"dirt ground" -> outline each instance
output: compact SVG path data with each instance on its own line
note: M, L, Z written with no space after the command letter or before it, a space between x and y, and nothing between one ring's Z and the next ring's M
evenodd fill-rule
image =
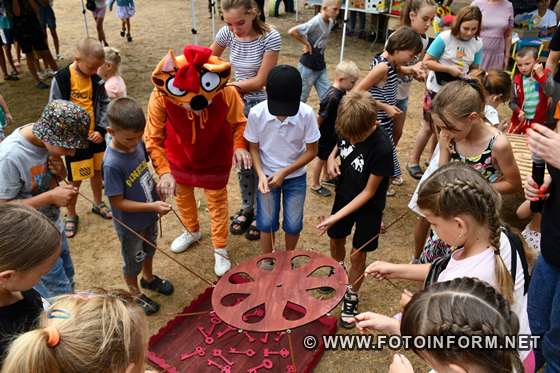
M185 44L192 42L190 18L191 10L190 2L177 0L137 0L137 14L132 20L133 43L128 43L119 36L120 23L115 14L107 12L105 28L110 45L119 48L124 58L122 72L128 87L128 93L146 107L152 87L149 78L152 70L170 47L179 53ZM80 199L78 209L80 216L80 232L70 242L76 270L77 288L124 286L121 276L121 260L118 241L111 223L92 214L88 203ZM149 318L150 331L155 332L202 291L206 287L205 283L196 278L162 255L155 255L155 273L172 281L176 288L175 294L169 298L153 295L162 306L159 314ZM8 103L18 126L36 120L47 100L48 92L34 88L29 73L24 73L21 81L0 83L0 91ZM389 351L373 352L326 352L321 360L316 371L348 372L371 371L380 372L387 371L393 354ZM412 253L415 216L408 214L381 237L379 249L368 256L368 262L380 259L397 262L408 262ZM58 61L61 67L71 62L74 44L85 35L81 5L78 0L56 0L54 5L64 61ZM321 198L309 192L305 208L305 225L300 242L300 248L317 250L328 255L329 242L327 236L320 236L314 227L320 216L328 215L333 198ZM398 312L399 292L388 284L374 280L366 280L361 291L360 310L369 310L390 315ZM210 279L214 279L208 215L202 198L199 212L204 237L201 243L183 254L175 255L177 259L200 272ZM399 146L399 153L403 169L420 123L422 84L415 83L412 90L408 118L403 138ZM268 19L282 34L283 42L279 62L295 65L302 49L287 34L287 30L296 23L294 16ZM416 184L405 172L403 186L397 188L397 196L388 198L384 221L388 224L403 213ZM372 46L367 42L351 38L346 45L346 58L354 60L365 74L371 57L381 49L380 45ZM259 253L258 245L237 236L230 236L229 247L232 259L236 263ZM208 46L211 41L211 30L205 1L199 1L197 8L199 43ZM163 237L159 241L159 247L167 248L182 229L174 215L168 214L163 220ZM332 79L339 52L341 31L336 31L331 37L327 51L329 74ZM233 172L229 182L230 213L239 207L237 179ZM90 35L96 36L92 15L88 11L87 18ZM308 19L313 13L310 8L300 12L300 21ZM414 362L417 368L427 368L411 354L407 354ZM314 91L309 103L318 109L317 95ZM398 283L412 290L419 288L417 284ZM84 193L90 194L89 186L85 184ZM217 29L221 26L218 20Z

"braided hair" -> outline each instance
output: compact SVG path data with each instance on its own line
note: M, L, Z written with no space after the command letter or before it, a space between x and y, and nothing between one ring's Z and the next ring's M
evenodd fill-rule
M452 162L441 167L422 183L419 190L417 204L420 209L428 210L437 216L446 219L451 219L462 214L470 216L479 224L484 226L488 229L490 243L495 253L495 275L499 291L508 301L513 302L513 286L511 276L500 254L500 238L503 228L499 213L501 209L501 197L477 171L462 163Z
M433 284L422 291L414 295L404 310L401 323L401 335L414 337L419 336L483 336L497 336L501 338L511 335L517 335L519 331L519 320L504 297L488 284L477 279L464 277ZM414 352L425 358L427 354L433 359L442 364L475 364L490 372L522 372L523 368L517 351L513 349L461 349L455 348L431 349L427 351L418 350L413 347Z

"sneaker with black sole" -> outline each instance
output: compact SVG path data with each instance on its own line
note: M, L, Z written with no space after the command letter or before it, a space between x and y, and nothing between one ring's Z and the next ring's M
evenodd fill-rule
M127 37L127 42L132 42L133 40L132 36L129 34L127 34L127 35L126 39Z
M143 309L144 313L148 316L158 312L160 308L160 305L156 302L154 301L144 294L141 294L141 295L135 298L135 302Z
M141 278L140 282L141 288L152 290L164 295L170 295L174 292L174 287L170 281L162 279L154 274L151 282L147 282L144 278Z
M357 311L359 301L358 294L349 289L345 293L342 304L342 309L339 320L339 325L344 328L351 329L355 327L355 322L354 318L358 313L358 309Z

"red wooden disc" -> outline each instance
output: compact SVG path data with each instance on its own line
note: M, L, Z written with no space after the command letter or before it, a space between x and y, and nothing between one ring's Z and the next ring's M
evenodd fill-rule
M212 295L212 305L214 310L221 319L232 326L250 331L269 332L291 329L314 321L333 309L340 301L344 295L348 281L347 273L340 264L331 258L313 251L278 251L273 253L257 256L243 262L233 268L218 281ZM325 299L313 295L308 291L326 287L332 289ZM274 260L274 266L271 271L263 268L258 264L264 259ZM247 317L250 313L258 314L257 321ZM325 273L322 277L313 273L320 268ZM307 261L304 265L293 267L298 261ZM264 310L264 316L259 312L254 311L260 308ZM330 275L326 275L330 269L334 270Z

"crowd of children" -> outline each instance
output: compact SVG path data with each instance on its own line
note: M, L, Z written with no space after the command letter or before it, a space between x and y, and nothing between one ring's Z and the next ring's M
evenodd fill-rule
M297 67L278 63L281 34L261 18L262 6L252 0L221 0L225 24L210 47L196 50L218 59L228 47L235 80L227 87L233 103L225 108L240 133L237 140L247 146L234 154L243 204L233 217L229 232L259 241L262 253L271 253L277 246L277 234L282 226L285 250L295 250L303 230L308 179L306 166L310 163L309 189L324 199L333 194L326 186L335 185L331 214L316 224L317 233L328 233L331 257L348 269L349 284L341 303L340 326L410 336L489 336L534 335L541 338L531 349L471 350L449 349L413 350L437 372L483 371L534 372L546 364L544 372L560 372L560 326L558 319L560 292L559 219L560 135L545 126L560 120L560 106L552 99L560 88L549 69L539 64L537 50L528 46L517 51L513 79L505 71L477 69L482 62L481 26L484 18L477 5L460 8L450 29L440 32L430 44L426 34L437 12L434 0L406 0L401 16L401 25L386 39L383 52L373 56L368 74L362 74L353 61L341 61L334 70L334 83L328 79L325 49L341 5L338 0L323 0L320 12L308 21L287 31L304 48ZM115 4L122 23L121 36L132 42L130 19L135 13L134 0L87 1L97 21L98 39L86 38L77 44L73 62L59 71L44 38L34 33L35 10L51 33L57 55L61 57L51 1L44 1L36 11L33 0L13 0L0 14L11 21L31 73L36 76L35 54L55 71L48 103L38 120L4 135L3 128L14 121L7 104L0 95L0 361L3 372L143 372L147 338L146 316L158 312L161 306L143 291L172 295L174 284L152 273L159 218L174 209L167 200L181 185L158 183L150 168L150 147L144 146L147 119L137 101L129 97L120 71L121 53L107 44L103 28L104 9ZM93 196L92 212L113 222L120 245L123 278L129 293L99 290L74 293L74 270L68 240L77 234L79 225L76 203L82 181L90 179ZM396 147L403 134L412 80L425 82L422 122L406 168L412 177L420 180L408 206L417 214L412 263L393 263L377 260L367 266L367 254L378 249L387 199L403 181ZM360 287L367 278L419 281L425 288L415 294L405 290L401 298L402 313L393 317L358 310ZM548 174L540 186L531 177L523 181L506 133L528 135L529 149L548 163ZM519 236L502 221L502 195L519 194L525 189L526 199L517 209L518 218L530 221ZM201 229L183 232L170 246L178 254L202 238ZM215 247L215 272L220 277L232 266L225 247ZM389 371L414 372L413 366L404 356L395 355ZM434 139L428 167L423 171L419 158L430 138ZM207 119L194 101L178 109L200 117L200 127ZM540 2L534 17L543 17L542 34L554 31ZM164 62L160 67L179 81L185 71ZM317 113L306 102L314 85L320 100ZM509 103L513 117L500 119L500 105ZM273 270L274 260L260 261L261 270ZM4 37L11 25L0 18ZM227 224L220 220L219 230L227 236ZM351 250L346 250L346 239L352 234ZM174 84L169 90L178 93L182 86ZM67 207L67 214L61 219L60 208ZM9 66L18 70L8 54Z

